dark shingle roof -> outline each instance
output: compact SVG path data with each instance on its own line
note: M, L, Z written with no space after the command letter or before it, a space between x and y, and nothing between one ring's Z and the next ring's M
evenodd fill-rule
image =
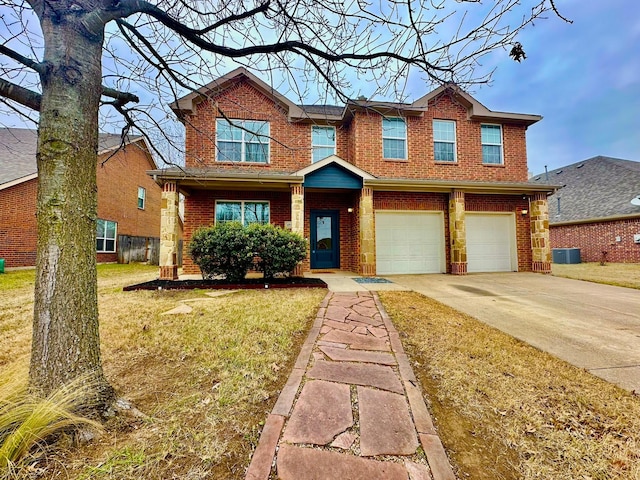
M343 106L327 105L298 105L302 110L308 114L315 114L331 116L340 116L343 114L345 107Z
M634 198L640 195L640 162L602 156L598 156L534 176L530 179L530 183L541 184L559 184L564 186L549 198L549 213L550 223L554 223L610 217L614 216L640 214L640 206L634 206L629 202Z
M0 128L0 185L32 175L37 173L36 159L37 143L37 131L32 129L12 128ZM115 148L120 145L121 139L120 134L111 134L101 133L99 136L99 152ZM140 138L131 136L127 141L130 143Z

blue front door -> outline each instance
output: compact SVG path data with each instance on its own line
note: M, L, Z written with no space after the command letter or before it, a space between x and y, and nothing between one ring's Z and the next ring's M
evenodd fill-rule
M339 247L340 240L339 235L339 212L336 210L318 210L316 211L311 211L310 226L311 240L310 238L311 250L310 262L312 269L340 268Z

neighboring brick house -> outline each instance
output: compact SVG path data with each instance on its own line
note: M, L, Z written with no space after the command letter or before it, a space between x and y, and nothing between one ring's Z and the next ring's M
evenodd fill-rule
M595 262L602 261L640 263L640 162L619 159L602 156L598 156L531 177L531 182L535 184L561 184L561 188L549 198L550 239L552 248L580 248L581 260L587 262Z
M157 167L142 137L130 137L124 148L119 150L121 140L119 135L100 133L97 172L98 200L97 262L126 262L130 260L153 261L157 262L159 246L161 189L145 172ZM36 163L37 131L28 129L2 128L0 132L0 258L4 258L6 267L34 266L36 261L37 228L36 221L37 168Z
M538 115L493 112L454 85L445 85L409 104L354 100L343 106L311 106L295 104L241 67L171 105L186 128L186 166L149 172L163 187L163 215L160 258L161 278L178 278L174 261L178 192L185 194L184 233L187 240L198 226L231 220L269 222L303 234L309 241L309 254L299 270L344 269L364 275L445 272L457 274L490 271L551 271L548 239L547 194L554 190L553 186L528 184L525 134L528 126L540 120ZM198 268L185 256L184 273L198 273Z

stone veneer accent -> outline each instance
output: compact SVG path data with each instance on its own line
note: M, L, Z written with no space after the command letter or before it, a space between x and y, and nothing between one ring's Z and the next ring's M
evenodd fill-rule
M177 186L175 182L169 182L164 184L162 193L161 208L160 245L159 259L160 273L160 279L165 280L178 280L178 273L177 256L179 237L179 223L178 214L179 196L177 190Z
M547 197L545 193L537 193L531 196L530 205L531 243L532 249L532 271L540 273L551 273L551 251L549 233L549 214Z
M465 221L465 197L462 191L455 190L451 192L449 200L449 225L450 237L451 259L451 274L456 275L465 275L467 272L466 232Z
M304 200L304 189L302 184L291 185L291 231L304 237L304 217L305 213ZM295 267L293 274L295 276L302 276L303 268L302 262Z
M360 273L363 275L371 276L376 274L375 241L375 227L374 218L373 195L372 189L364 186L361 193L359 209L360 231Z

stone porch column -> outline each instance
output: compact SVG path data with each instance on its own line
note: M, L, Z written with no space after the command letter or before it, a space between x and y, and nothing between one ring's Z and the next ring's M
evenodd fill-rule
M177 184L174 182L167 182L163 186L161 205L160 247L159 257L160 275L160 280L178 280L178 273L177 257L179 242L179 219L178 215L179 197L177 189Z
M304 217L305 213L304 200L304 189L302 184L291 185L291 231L304 237ZM300 262L294 269L293 275L298 276L302 276L302 265Z
M361 191L359 210L360 238L360 275L372 276L376 274L375 241L375 230L373 200L373 193L371 188L363 187Z
M551 273L551 253L549 225L549 217L548 202L546 193L536 193L530 197L530 217L531 235L532 257L532 271L539 273Z
M454 190L450 193L449 204L449 222L451 265L451 274L456 275L465 275L467 271L466 231L465 222L465 199L463 191Z

